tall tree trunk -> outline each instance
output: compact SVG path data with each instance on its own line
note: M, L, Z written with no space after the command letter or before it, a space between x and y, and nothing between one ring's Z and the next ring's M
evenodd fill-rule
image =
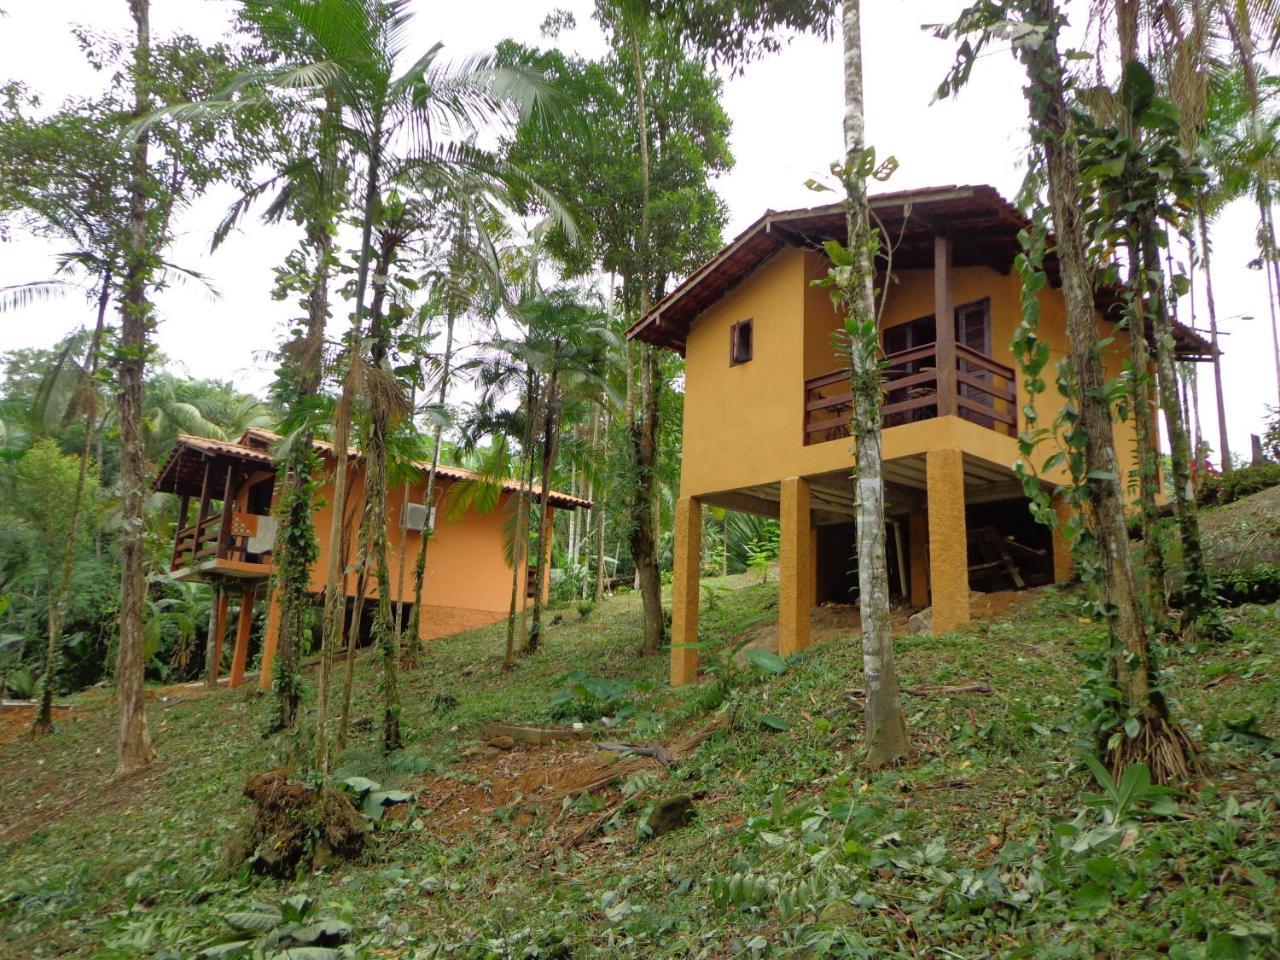
M1154 386L1151 374L1152 367L1147 338L1148 322L1144 305L1151 294L1150 280L1143 274L1138 225L1132 221L1129 226L1129 247L1128 311L1132 381L1131 388L1140 494L1138 506L1140 512L1146 580L1146 611L1159 631L1167 619L1165 584L1166 575L1164 533L1158 508L1158 478L1160 467L1158 451L1158 434L1152 403Z
M1182 564L1185 587L1183 591L1185 609L1193 626L1197 625L1211 607L1207 575L1204 566L1200 538L1197 507L1190 476L1190 452L1185 423L1179 398L1177 372L1174 360L1174 339L1158 246L1148 223L1141 244L1152 308L1158 388L1169 442L1175 508L1182 550Z
M301 700L300 647L310 602L308 594L311 566L319 552L314 521L315 470L318 462L313 448L314 430L306 423L293 439L276 473L281 488L277 508L280 524L272 551L277 569L280 615L274 685L276 701L272 730L286 729L294 725ZM283 358L280 378L289 395L290 406L301 406L317 394L322 384L325 327L329 316L329 287L332 253L331 219L326 211L309 225L309 241L315 260L306 329L291 346L293 355ZM321 676L324 682L318 692L318 702L322 700L327 708L329 666L322 663Z
M1204 273L1206 298L1209 320L1209 325L1215 393L1217 408L1219 440L1219 453L1222 472L1230 472L1232 467L1225 407L1215 299L1212 278L1208 220L1203 197L1199 197L1196 215L1201 241L1201 266Z
M1263 268L1267 276L1268 302L1273 344L1273 356L1276 374L1276 384L1278 397L1280 397L1280 324L1277 317L1277 301L1280 297L1280 255L1277 250L1276 239L1271 218L1269 201L1264 190L1259 188L1257 199L1260 213L1262 240Z
M532 629L526 644L525 652L531 654L537 651L542 639L542 623L543 597L548 584L550 572L550 546L554 532L553 527L553 517L549 503L551 473L556 453L557 435L557 424L559 417L558 370L553 369L549 379L544 419L541 465L541 488L539 494L540 511L539 515L538 552L536 559L537 575L537 589L534 597Z
M890 605L886 558L881 407L883 400L883 378L879 367L880 343L874 296L873 243L865 179L859 171L865 148L864 92L860 27L860 0L843 0L842 22L845 108L843 126L848 247L854 271L841 289L849 342L851 384L854 395L852 427L855 438L857 503L856 509L860 614L866 691L866 734L869 764L876 767L895 762L910 750L899 694L890 629Z
M335 462L332 497L329 558L326 573L322 637L320 695L317 700L315 748L316 768L324 777L329 770L328 739L328 690L333 652L342 633L345 604L345 592L340 550L331 548L341 541L347 492L348 454L352 411L362 358L361 334L369 274L372 229L377 207L381 161L381 116L374 122L374 137L366 181L360 251L358 260L355 310L349 335L347 372L334 417L333 452Z
M96 324L86 357L87 385L84 430L74 496L72 500L68 540L65 546L61 575L51 594L48 615L48 639L39 706L32 725L32 733L47 733L53 730L53 700L60 661L61 637L76 550L79 543L83 512L84 492L90 467L97 422L97 389L94 379L97 372L106 313L110 302L111 272L106 271L99 291Z
M117 366L117 399L120 436L120 481L123 523L120 538L122 576L118 646L115 683L119 720L116 776L128 775L151 762L155 755L145 718L143 630L146 591L145 574L145 511L146 488L142 410L146 361L152 317L148 294L155 258L150 243L148 224L149 164L149 137L145 131L136 137L132 148L129 196L129 222L122 295L122 320ZM137 35L133 55L134 117L140 119L150 111L149 79L150 67L149 0L128 0Z
M652 654L659 650L665 638L665 625L661 602L661 581L656 549L654 508L661 385L661 377L656 351L651 344L638 344L641 373L639 418L628 417L629 433L636 474L632 503L629 543L642 596L643 616L643 654ZM642 188L639 243L641 268L639 272L639 314L643 318L649 310L653 271L650 230L650 180L649 121L646 100L646 71L637 28L631 23L627 32L634 74Z
M526 464L531 463L531 449L533 442L537 386L534 372L530 368L526 373L525 396L526 421L518 474L521 485L517 496L512 548L512 581L510 607L508 618L503 672L510 672L514 666L518 605L521 601L521 585L525 583L525 574L527 570L527 536L529 485L524 483L528 471ZM520 621L520 648L523 649L525 640L524 623Z
M434 506L436 485L443 431L442 425L438 423L433 432L433 450L425 487L424 504L428 513L428 526L423 530L414 570L414 603L408 629L406 664L415 663L422 650L420 637L425 575L429 546L433 531L430 520ZM456 317L451 307L446 313L446 336L441 373L441 379L437 395L438 402L442 410L447 399L453 352Z
M1094 300L1093 274L1087 252L1078 162L1066 96L1065 73L1057 42L1062 19L1053 0L1026 0L1027 21L1047 29L1042 42L1018 48L1030 81L1025 89L1034 139L1045 158L1049 198L1060 263L1070 349L1080 421L1085 433L1085 457L1094 532L1098 542L1102 594L1110 615L1108 625L1115 639L1109 665L1116 686L1140 726L1137 736L1121 735L1116 746L1104 748L1117 778L1130 764L1146 762L1156 783L1178 781L1197 765L1193 749L1183 730L1170 720L1167 704L1157 687L1149 634L1136 584L1125 519L1125 508L1114 443L1111 410L1105 393Z

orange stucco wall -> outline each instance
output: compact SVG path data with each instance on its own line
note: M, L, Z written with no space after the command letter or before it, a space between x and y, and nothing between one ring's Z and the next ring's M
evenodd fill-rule
M846 468L850 464L852 440L844 439L806 446L803 441L804 380L839 368L832 335L840 325L827 290L810 285L827 271L825 258L817 252L787 247L774 256L695 320L687 336L681 496L698 496ZM894 426L884 433L884 457L892 459L942 448L959 448L994 463L1012 467L1018 455L1015 439L955 416ZM1015 272L1004 275L985 267L962 267L951 271L952 296L955 306L990 297L992 321L992 355L998 362L1017 368L1009 345L1020 319L1020 282ZM882 321L885 328L934 313L932 270L899 271L890 287ZM1065 305L1059 290L1047 289L1042 295L1041 334L1051 346L1051 366L1066 356ZM737 365L728 364L729 327L749 317L753 322L753 360ZM1129 350L1126 335L1099 320L1103 334L1115 338L1103 353L1108 376L1118 376ZM1134 431L1131 422L1116 423L1117 451L1126 476L1133 468ZM1036 401L1042 424L1050 423L1063 404L1048 372L1049 390ZM1026 391L1018 383L1018 408L1027 403ZM1060 470L1045 476L1053 482L1065 478Z
M424 611L421 619L423 638L443 636L493 623L507 616L513 573L505 558L503 526L514 503L512 497L504 494L498 506L485 514L471 508L458 519L452 519L445 504L452 481L438 480L435 492L437 507L435 531L428 553L424 587ZM421 544L421 533L401 530L399 522L405 495L404 483L394 483L388 494L388 558L391 582L397 586L393 599L414 600L414 566ZM329 559L332 510L332 460L325 458L326 481L319 492L321 506L314 515L321 553L311 570L311 590L322 591ZM354 462L348 476L348 515L357 518L350 526L349 566L355 557L359 518L363 508L364 464ZM425 479L409 487L409 502L424 502ZM356 595L356 577L350 573L346 578L348 596ZM367 592L370 597L378 596L377 584L371 579ZM524 591L524 576L521 572L520 591ZM543 584L545 597L550 584Z

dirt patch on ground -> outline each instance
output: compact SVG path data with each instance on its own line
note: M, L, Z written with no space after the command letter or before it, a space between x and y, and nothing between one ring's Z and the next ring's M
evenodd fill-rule
M852 638L860 635L860 619L857 604L824 603L814 608L811 614L811 642L817 644L843 638ZM986 621L1005 616L1010 610L1035 602L1041 594L1039 587L1025 590L985 593L974 591L971 596L971 616L974 621ZM747 652L755 649L777 652L779 643L779 630L777 622L758 626L743 633L738 639L750 639L737 655L739 663L747 665ZM908 634L908 620L914 611L904 604L891 609L890 626L893 636Z
M429 775L414 785L421 800L415 814L422 817L431 831L451 836L482 820L494 820L500 810L509 810L511 822L520 827L532 822L540 808L560 813L565 800L586 792L609 797L626 778L645 771L659 773L665 768L658 760L646 757L621 758L619 754L601 750L588 743L557 743L541 745L520 745L508 751L482 747L465 759L458 772L449 776Z
M12 742L29 733L36 710L35 706L22 705L24 706L0 706L0 744ZM54 720L55 726L65 721L70 711L69 707L54 706Z

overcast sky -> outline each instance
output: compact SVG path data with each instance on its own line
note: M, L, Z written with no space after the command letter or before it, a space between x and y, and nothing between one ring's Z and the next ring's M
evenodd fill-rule
M990 183L1011 197L1020 182L1026 123L1019 70L1003 51L983 58L961 99L930 106L931 95L952 57L952 47L922 32L920 24L950 19L964 4L939 0L881 0L865 5L864 39L869 143L901 162L890 189L957 183ZM799 37L781 52L726 83L724 104L733 121L732 146L737 166L716 184L731 210L726 240L770 208L778 209L821 202L803 186L806 178L821 177L840 152L842 104L841 61L837 45ZM273 269L295 243L289 227L267 229L251 222L215 254L208 254L209 233L233 197L218 189L185 212L170 260L208 274L221 294L217 300L193 287L165 290L158 299L160 349L193 376L232 379L243 388L259 392L271 378L271 365L261 355L280 339L289 308L269 300ZM1236 203L1215 223L1215 290L1224 342L1225 387L1233 451L1248 455L1250 433L1261 430L1265 405L1278 403L1264 276L1245 267L1254 256L1255 215L1247 203ZM99 91L105 79L86 66L69 31L74 23L124 34L129 27L126 0L0 0L0 79L24 80L51 108L67 96ZM592 55L604 45L590 14L593 0L417 0L416 40L423 50L438 40L451 58L489 49L506 37L538 44L540 23L553 6L574 10L579 26L556 42ZM72 329L92 322L90 309L75 297L0 316L0 352L23 346L50 346ZM223 33L234 5L228 0L152 0L152 27L158 37L182 30L211 41ZM0 249L0 286L50 276L57 245L18 235ZM1218 446L1211 370L1206 365L1199 376L1205 439ZM1196 326L1208 324L1200 304Z

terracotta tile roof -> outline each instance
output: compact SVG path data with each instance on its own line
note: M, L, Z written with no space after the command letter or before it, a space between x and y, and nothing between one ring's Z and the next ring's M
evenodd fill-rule
M242 450L248 450L260 455L281 439L278 434L258 428L251 428L244 433L239 445L227 445ZM553 506L563 509L590 508L593 501L553 490L549 494L549 501ZM456 481L474 480L479 476L476 472L457 466L442 464L437 466L437 476ZM541 486L536 484L530 487L515 479L504 479L501 484L504 491L513 492L529 490L534 497L541 497ZM317 440L313 444L319 449L331 454L335 448L327 441ZM424 472L430 468L430 461L417 461L413 464ZM356 448L348 448L348 456L358 458L362 455ZM271 455L267 453L268 462L272 462Z
M1020 211L990 185L945 185L870 196L871 211L893 242L893 266L897 269L931 268L933 263L933 235L941 227L954 238L954 266L985 265L1007 275L1020 248L1018 232L1030 224ZM626 332L629 339L639 339L683 353L689 328L699 314L730 291L769 258L786 246L819 247L824 239L846 240L844 204L779 211L769 210L658 302ZM1192 357L1210 356L1210 346L1197 332L1176 324L1175 336L1180 355ZM1099 292L1098 305L1104 316L1114 316L1115 290ZM1056 258L1049 254L1045 265L1052 283L1058 283Z

